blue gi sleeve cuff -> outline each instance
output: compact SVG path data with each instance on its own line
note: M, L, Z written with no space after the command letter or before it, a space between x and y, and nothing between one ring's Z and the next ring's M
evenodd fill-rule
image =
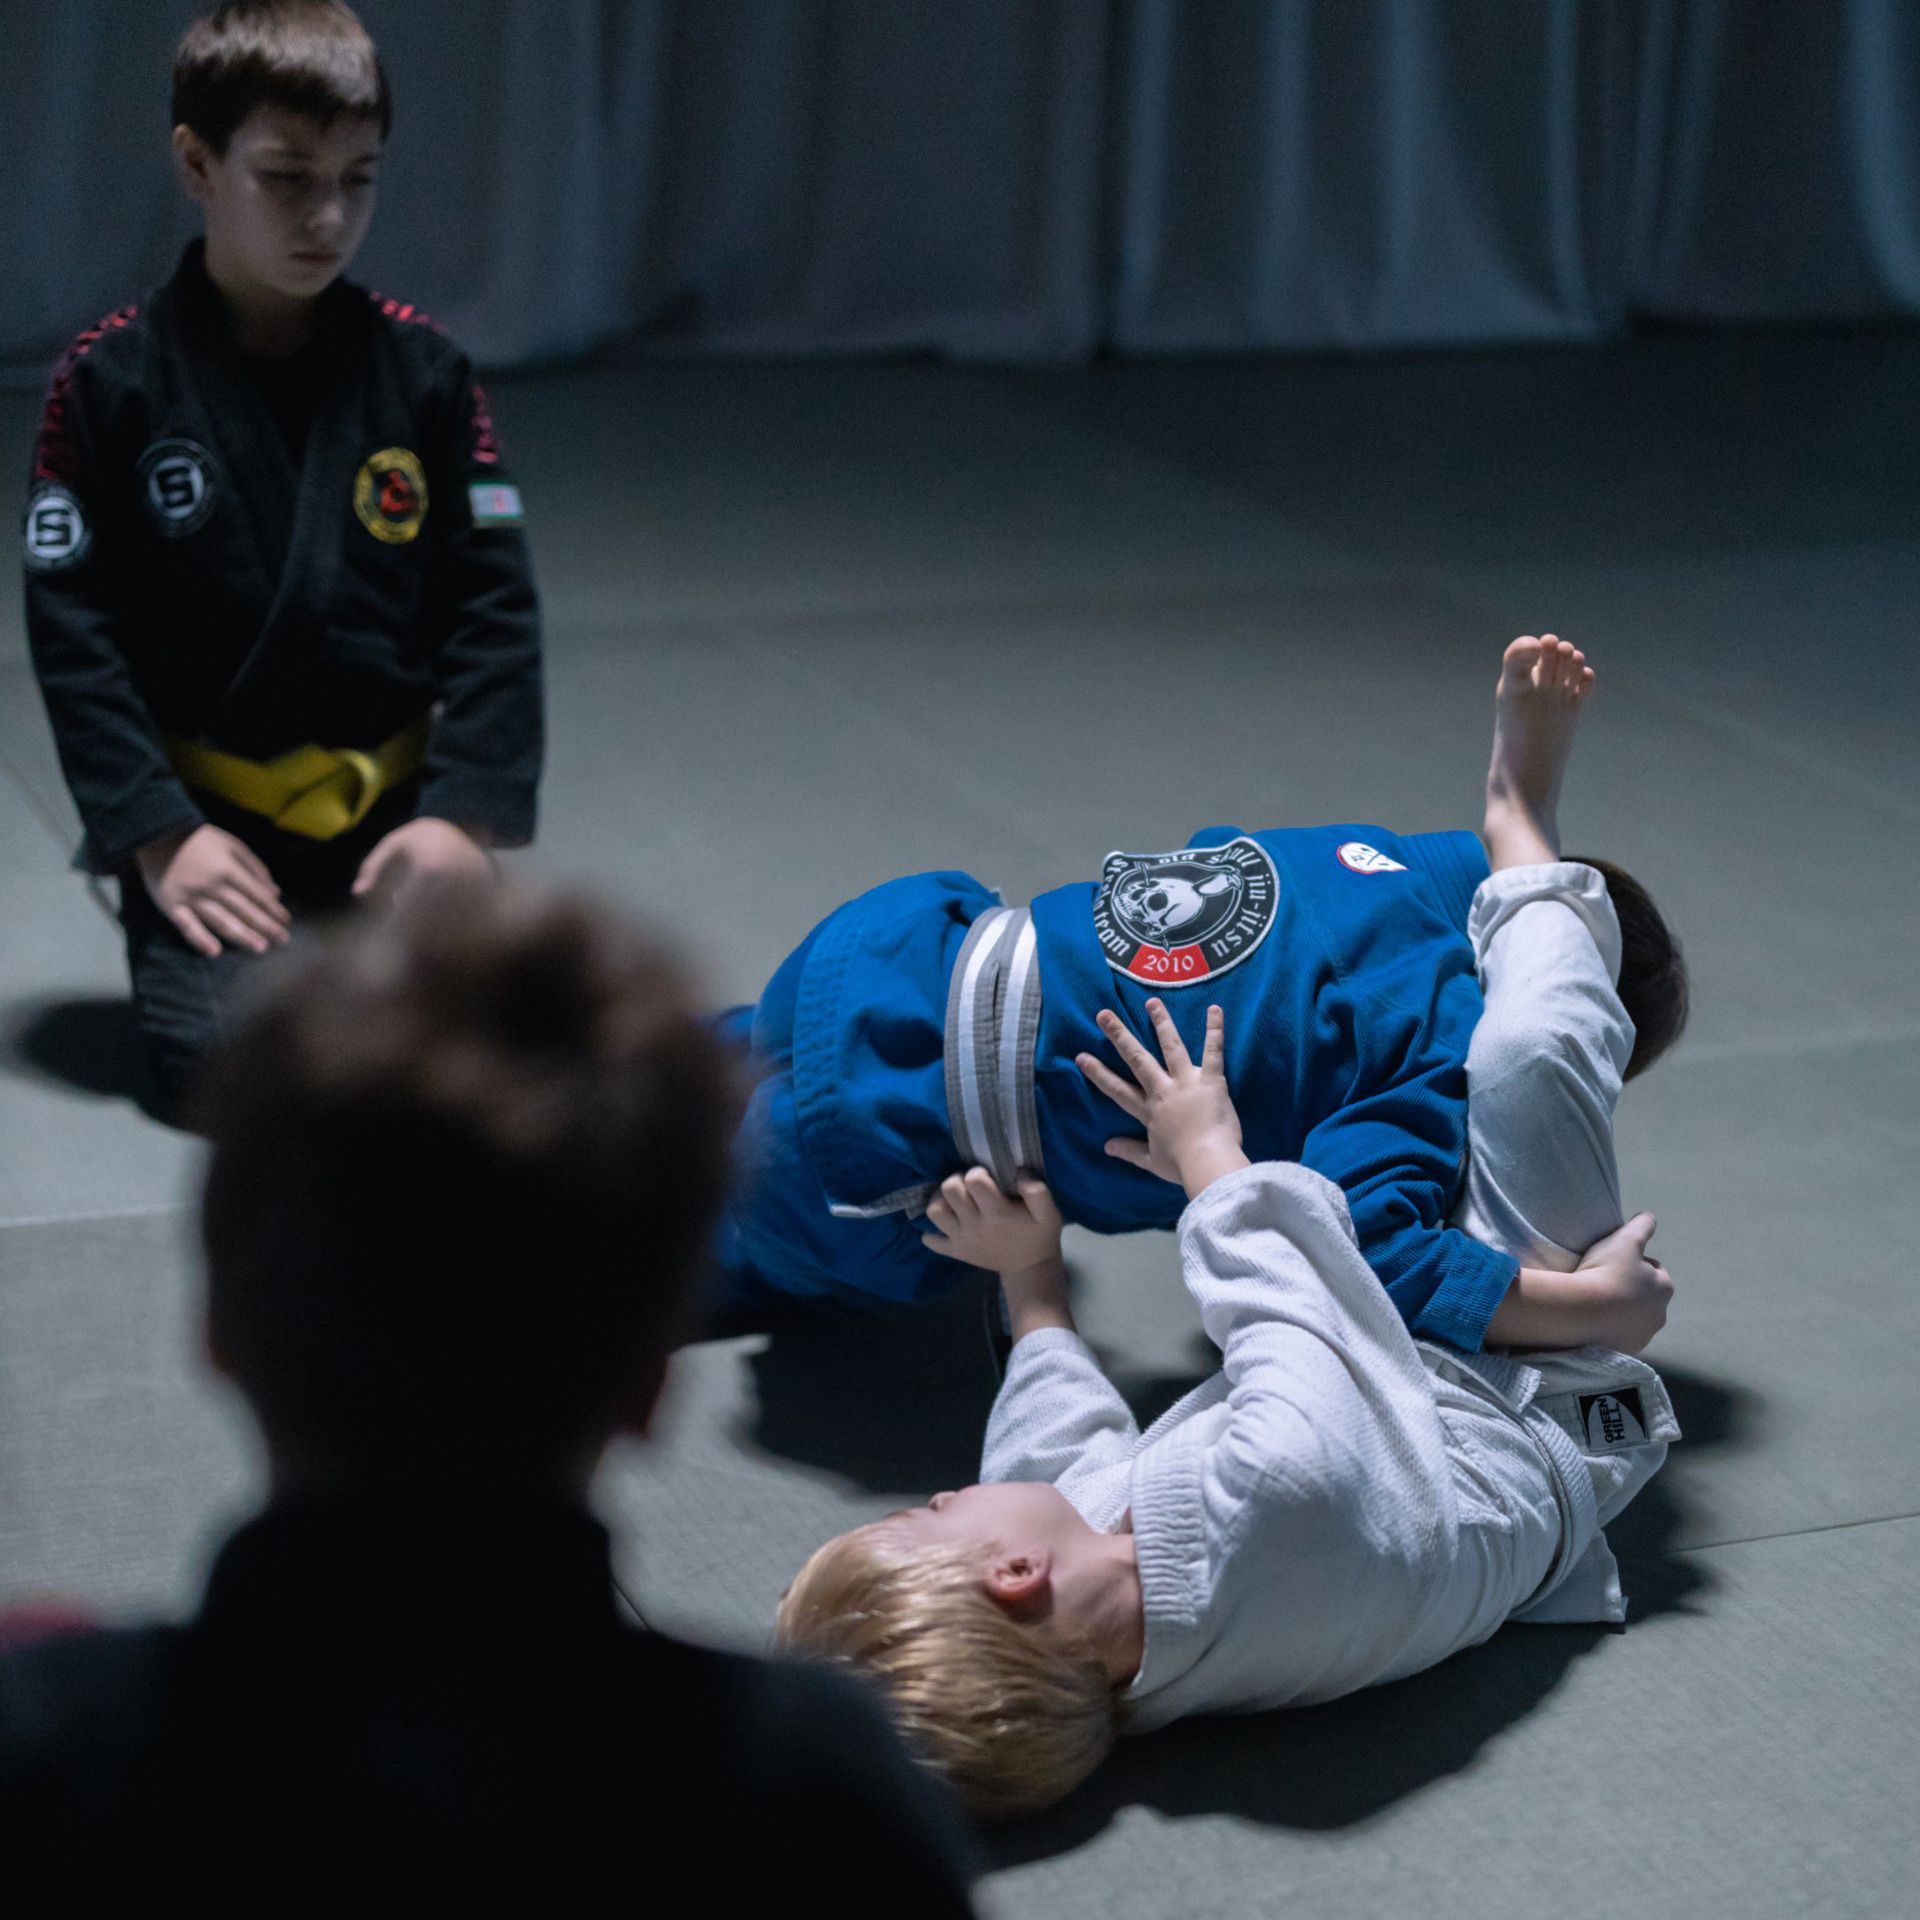
M1441 1341L1467 1352L1477 1352L1483 1347L1488 1324L1517 1277L1521 1265L1514 1256L1459 1235L1462 1244L1458 1261L1412 1322L1415 1335Z

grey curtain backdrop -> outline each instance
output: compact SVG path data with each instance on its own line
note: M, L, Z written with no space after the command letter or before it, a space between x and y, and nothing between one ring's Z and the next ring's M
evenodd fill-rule
M783 355L925 350L968 360L1074 361L1094 353L1391 347L1602 338L1636 316L1719 322L1883 319L1920 310L1920 0L360 0L397 88L398 119L377 223L355 275L428 308L490 365L564 357L634 333L678 351ZM194 0L1 0L0 365L39 369L73 332L161 279L191 227L166 156L166 60Z

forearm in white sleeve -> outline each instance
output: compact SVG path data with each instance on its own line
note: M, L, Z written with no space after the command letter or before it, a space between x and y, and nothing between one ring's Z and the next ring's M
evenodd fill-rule
M1058 1327L1031 1332L1015 1344L987 1425L981 1470L982 1482L1028 1481L1058 1484L1063 1478L1125 1459L1138 1440L1138 1427L1130 1410L1079 1335Z
M1300 1166L1264 1162L1218 1180L1187 1207L1179 1227L1183 1274L1208 1335L1221 1350L1231 1414L1219 1442L1228 1479L1250 1490L1304 1464L1337 1479L1352 1473L1358 1495L1365 1481L1434 1485L1446 1475L1441 1435L1426 1368L1396 1309L1359 1251L1343 1197L1332 1183ZM1373 1494L1387 1496L1391 1487L1377 1483Z

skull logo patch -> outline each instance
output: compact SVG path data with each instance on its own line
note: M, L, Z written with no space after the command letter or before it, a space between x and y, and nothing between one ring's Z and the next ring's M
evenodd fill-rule
M1222 846L1143 855L1115 852L1107 856L1093 907L1095 932L1112 969L1160 989L1194 985L1218 976L1253 953L1270 930L1278 912L1279 880L1271 858L1255 840L1243 835Z

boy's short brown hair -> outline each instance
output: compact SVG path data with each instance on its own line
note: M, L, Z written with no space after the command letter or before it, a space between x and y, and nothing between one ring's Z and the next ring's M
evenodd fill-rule
M279 1453L348 1476L459 1460L542 1479L596 1448L651 1389L688 1320L721 1202L737 1105L731 1065L665 950L617 914L574 897L513 883L440 882L395 911L365 910L263 976L259 996L209 1066L195 1117L213 1144L202 1209L210 1342Z
M1629 1082L1652 1066L1683 1034L1690 1012L1690 978L1680 943L1644 886L1619 865L1595 856L1565 856L1600 872L1618 918L1622 939L1622 956L1618 987L1619 998L1635 1029L1635 1043L1622 1079Z
M383 142L391 130L392 108L388 81L371 37L351 9L337 0L230 0L190 26L178 48L173 63L172 124L189 126L215 153L224 155L236 130L257 106L275 105L326 124L348 117L376 122Z

